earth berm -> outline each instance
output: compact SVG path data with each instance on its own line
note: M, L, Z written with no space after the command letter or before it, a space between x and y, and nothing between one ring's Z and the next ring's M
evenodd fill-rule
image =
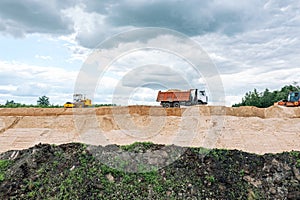
M195 148L190 147L186 148L172 145L166 146L146 142L144 143L136 143L125 146L112 145L104 146L94 146L77 143L72 143L59 145L39 144L29 149L10 151L0 154L0 199L6 199L300 199L300 152L295 151L272 154L257 155L236 150L230 150ZM145 164L136 159L143 155L155 154L156 151L165 151L165 156L182 152L174 162L166 163L168 158L154 159L145 158L146 162L151 162L152 167L150 171ZM109 157L113 151L122 155L127 152L131 159L123 160L124 157ZM117 163L114 169L111 163ZM162 166L156 168L152 166Z

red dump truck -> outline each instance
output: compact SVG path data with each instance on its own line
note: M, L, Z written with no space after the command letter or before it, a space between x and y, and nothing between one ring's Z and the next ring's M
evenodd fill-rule
M162 106L166 108L171 107L180 107L180 105L190 106L192 105L207 104L208 100L208 98L206 95L204 90L192 89L191 89L186 91L176 90L169 90L164 92L160 91L158 93L156 102L157 101L158 103L159 101Z

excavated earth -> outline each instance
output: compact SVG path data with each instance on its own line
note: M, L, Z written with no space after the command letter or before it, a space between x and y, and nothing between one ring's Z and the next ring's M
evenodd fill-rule
M82 109L47 108L0 108L0 152L17 149L25 149L39 143L60 144L74 142L78 142L95 145L102 145L115 144L124 145L139 141L143 142L147 141L159 144L172 144L183 146L229 149L236 149L257 154L272 153L279 153L285 151L300 150L300 108L291 108L276 106L267 108L245 107L231 108L233 107L209 106L201 106L181 108L173 108L165 109L160 107L142 106L131 106L127 107L106 107Z
M209 199L229 199L245 199L249 200L258 199L291 199L296 200L300 198L300 151L294 151L277 154L256 155L235 150L209 150L201 148L185 148L172 145L167 146L148 143L135 143L129 146L108 145L104 147L100 146L91 146L75 143L70 143L57 146L46 144L37 145L29 149L18 151L9 151L0 155L0 199L7 199ZM170 162L169 158L173 156L174 160Z
M300 199L300 108L291 108L275 106L264 109L253 107L245 107L233 108L217 106L200 106L181 108L165 108L146 106L131 106L127 107L106 107L82 109L47 108L0 108L0 199L249 199Z

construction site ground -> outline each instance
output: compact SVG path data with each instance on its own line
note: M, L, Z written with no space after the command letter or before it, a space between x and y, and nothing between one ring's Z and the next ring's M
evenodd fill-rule
M0 153L10 150L28 148L40 143L60 144L74 142L79 142L96 145L120 144L121 145L147 141L159 144L173 144L181 146L186 146L227 149L236 149L248 152L260 154L269 153L276 153L295 150L300 151L300 108L292 108L277 106L273 106L268 108L242 107L237 108L218 106L197 106L182 108L170 108L166 109L156 106L130 106L122 107L76 108L72 109L60 108L0 108Z

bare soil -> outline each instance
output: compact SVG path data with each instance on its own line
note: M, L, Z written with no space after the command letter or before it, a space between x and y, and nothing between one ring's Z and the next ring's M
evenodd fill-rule
M25 149L40 143L60 144L74 142L80 142L88 144L99 145L117 144L121 145L130 144L137 141L142 142L148 141L160 144L172 144L183 146L230 149L236 149L258 154L271 153L277 153L285 151L300 150L300 108L290 108L277 106L273 106L265 109L253 107L238 107L238 108L215 106L200 106L181 108L171 108L165 109L160 107L142 106L130 106L126 107L106 107L82 109L47 108L0 108L0 152L17 149Z
M0 109L0 199L7 199L300 199L300 108L290 108L275 106L264 109L253 107L232 108L217 106L201 106L163 109L159 107L141 106L131 106L127 107L108 107L83 109L43 108L32 108Z

